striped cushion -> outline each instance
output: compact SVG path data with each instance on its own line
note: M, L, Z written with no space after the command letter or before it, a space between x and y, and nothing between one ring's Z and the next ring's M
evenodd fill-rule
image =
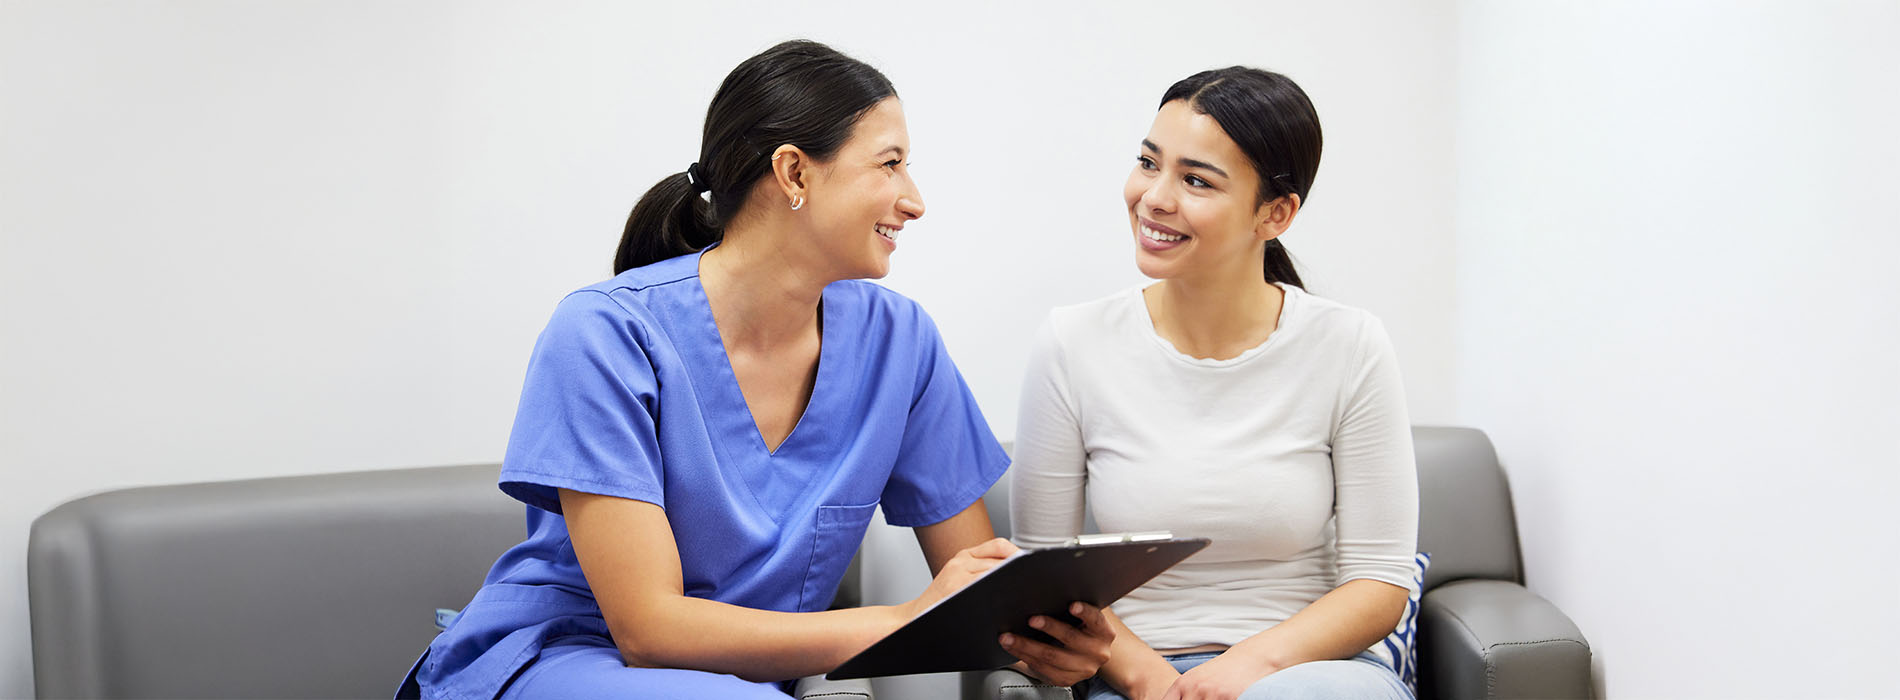
M1395 663L1395 670L1404 684L1416 694L1417 659L1416 646L1416 623L1422 595L1424 575L1430 564L1431 554L1422 552L1415 556L1413 577L1409 590L1407 605L1395 630L1382 643Z

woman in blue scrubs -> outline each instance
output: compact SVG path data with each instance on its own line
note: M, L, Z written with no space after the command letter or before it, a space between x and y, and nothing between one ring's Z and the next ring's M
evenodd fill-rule
M1014 550L993 536L980 498L1009 465L926 314L912 301L861 279L884 277L904 226L925 212L907 169L908 139L902 108L888 80L875 69L814 42L783 43L742 63L727 77L709 107L698 163L658 183L635 205L615 260L616 276L562 299L534 349L501 477L501 490L527 504L528 539L502 556L461 616L435 640L413 673L425 698L785 698L785 680L828 671ZM888 522L913 528L936 577L924 594L904 605L826 610L875 509L881 504ZM1106 658L1114 634L1098 610L1082 606L1078 628L1045 618L1032 621L1063 644L1047 645L1006 636L1004 645L1043 678L1065 686L1091 676Z

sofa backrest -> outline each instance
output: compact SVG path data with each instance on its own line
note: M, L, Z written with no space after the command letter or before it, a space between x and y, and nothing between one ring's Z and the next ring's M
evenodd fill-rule
M1413 432L1420 482L1420 522L1418 550L1432 554L1432 562L1424 583L1427 590L1445 582L1462 579L1489 579L1522 583L1519 546L1511 495L1492 444L1482 431L1464 427L1414 427Z
M497 464L318 475L129 489L85 497L57 507L34 522L29 545L29 581L35 681L40 698L305 698L388 697L435 632L432 610L462 607L497 556L524 536L523 508L496 490Z

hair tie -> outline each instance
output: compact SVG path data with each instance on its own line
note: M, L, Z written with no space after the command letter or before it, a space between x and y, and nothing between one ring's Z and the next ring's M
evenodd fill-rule
M689 181L689 184L695 193L704 193L709 192L711 188L706 182L706 178L699 163L695 162L685 171Z

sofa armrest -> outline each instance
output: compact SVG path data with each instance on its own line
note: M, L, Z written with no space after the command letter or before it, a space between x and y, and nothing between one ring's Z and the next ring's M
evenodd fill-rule
M821 674L798 679L792 696L798 700L872 700L872 688L869 679L828 680Z
M965 671L960 679L963 700L1073 700L1074 696L1070 688L1047 684L1010 668L1005 668L987 671Z
M1591 698L1591 649L1577 626L1551 603L1516 583L1492 580L1462 580L1441 585L1424 594L1419 615L1420 695L1425 698Z

